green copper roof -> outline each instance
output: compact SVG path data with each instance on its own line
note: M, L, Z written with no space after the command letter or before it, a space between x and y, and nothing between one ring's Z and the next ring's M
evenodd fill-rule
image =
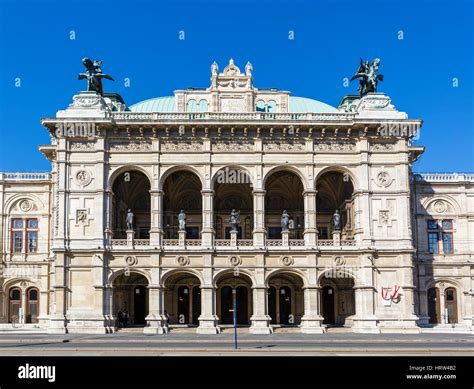
M175 101L175 96L167 96L165 97L159 97L146 100L137 103L129 107L129 110L133 112L176 112ZM326 113L339 112L336 108L322 102L308 98L291 96L289 98L289 112L307 112Z
M166 96L162 97L153 98L139 102L129 107L130 111L137 112L176 112L175 103L175 96Z
M327 113L340 112L336 108L322 102L315 100L307 98L302 97L290 96L289 101L289 112L308 112L323 113Z

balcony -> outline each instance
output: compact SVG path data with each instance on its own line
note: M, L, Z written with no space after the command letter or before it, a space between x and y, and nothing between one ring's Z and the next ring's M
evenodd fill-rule
M306 246L304 239L289 239L287 243L282 239L266 239L264 249L271 251L300 250L329 249L357 248L357 244L355 240L344 240L336 241L327 239L318 241L316 246ZM208 249L211 247L202 245L202 239L162 239L162 250L167 251L197 250ZM220 251L242 250L251 251L257 249L262 249L262 247L255 247L252 239L238 239L235 244L231 239L215 239L213 249ZM130 240L124 239L111 239L111 248L114 250L119 250L142 249L146 250L151 249L149 239L134 239ZM153 247L155 250L157 247Z
M117 121L144 121L167 122L190 122L194 121L205 122L235 121L256 122L284 122L293 121L297 122L332 121L347 121L354 120L356 114L352 113L337 112L333 113L280 113L258 112L242 112L238 113L226 112L203 112L163 113L153 112L149 113L129 112L112 112L111 117Z

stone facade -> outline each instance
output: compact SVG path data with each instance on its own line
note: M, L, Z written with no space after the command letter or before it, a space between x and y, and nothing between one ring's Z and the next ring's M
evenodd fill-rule
M52 137L51 144L39 148L52 163L51 174L3 173L0 177L2 284L0 303L0 322L31 321L53 333L107 333L116 330L118 311L128 312L131 324L142 325L145 333L163 333L175 325L195 325L198 333L216 333L234 321L229 311L236 302L238 324L248 325L252 333L269 333L281 326L296 326L304 333L321 333L331 326L347 326L355 332L419 332L422 328L473 331L473 278L474 224L473 175L412 175L411 166L425 149L411 144L422 123L395 109L387 95L346 96L337 109L314 101L311 110L299 111L289 92L254 88L250 63L243 74L232 60L222 73L212 66L210 88L175 91L174 110L161 111L127 108L118 95L83 92L73 97L73 103L54 117L41 121ZM228 218L232 208L240 211L239 230L231 233ZM181 208L187 213L186 231L177 231L177 217ZM291 219L288 231L281 231L280 214L287 209ZM335 209L342 214L342 230L334 230L331 220ZM132 231L124 225L128 208L135 214ZM427 248L433 248L433 233L439 233L438 253L428 253ZM40 292L36 301L28 294L32 287ZM430 220L436 220L440 229L426 228ZM29 220L37 220L37 228L28 229Z

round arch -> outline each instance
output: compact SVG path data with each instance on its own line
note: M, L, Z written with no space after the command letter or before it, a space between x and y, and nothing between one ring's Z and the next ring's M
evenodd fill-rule
M217 287L218 282L226 276L228 275L233 276L234 272L234 269L224 269L216 273L213 277L213 287ZM256 280L252 273L246 270L238 268L239 270L239 274L246 276L250 279L252 288L256 286L257 285Z
M152 179L149 172L145 169L139 166L135 165L123 165L118 168L111 173L110 173L107 185L108 190L112 190L114 184L116 179L123 173L135 171L144 174L147 178L151 188L152 186Z
M459 204L455 199L448 195L438 195L424 199L421 205L426 211L436 202L442 200L440 201L444 201L449 204L448 205L452 207L453 211L454 212L436 213L431 213L434 215L444 215L442 216L451 215L458 215L462 213Z
M182 268L178 269L175 269L169 270L162 274L160 281L160 286L164 286L168 279L174 276L182 274L184 275L188 275L197 277L201 285L205 284L204 283L204 280L201 273L199 271L189 268L180 269Z
M6 280L3 284L2 287L2 292L4 293L8 293L8 290L12 287L19 287L23 290L25 290L31 287L37 288L41 293L41 289L39 284L38 281L32 279L27 277L18 277L20 278L15 278ZM24 281L29 283L29 285L28 286L24 288L16 284L18 284Z
M441 283L445 283L444 288L443 286L442 291L450 287L453 287L461 291L463 290L463 286L457 281L453 279L447 278L437 278L435 279L431 278L425 282L425 288L426 290L433 287L437 287L441 289L439 285Z
M327 269L322 272L322 273L318 275L317 279L316 284L317 287L321 287L321 280L325 277L329 279L335 278L333 277L326 277L327 274L329 274L337 272L338 275L344 274L348 278L352 278L354 282L354 288L361 286L361 283L359 279L354 273L347 269L341 268L342 269L336 268L330 268L332 269Z
M265 285L268 289L269 285L269 282L271 278L276 276L288 274L295 276L302 282L303 288L309 287L308 286L308 282L303 272L297 269L275 269L268 273L265 277Z
M255 180L253 174L250 173L249 169L240 165L226 165L219 168L212 174L210 184L210 188L212 189L215 187L216 181L220 172L227 169L230 171L235 169L238 173L243 171L250 180L250 184L254 189L255 187ZM242 182L244 184L248 182Z
M359 184L357 181L355 176L352 171L342 166L336 165L332 165L324 168L317 173L315 177L314 184L314 189L316 188L318 181L324 174L333 172L338 173L346 174L350 177L354 190L354 192L357 192L359 188Z
M264 174L263 178L262 179L262 188L265 188L266 183L269 177L278 172L287 172L295 174L300 180L303 187L303 191L308 189L308 184L306 179L302 171L296 167L291 165L285 165L283 166L277 166L272 168Z
M135 273L139 274L143 276L147 279L148 285L151 285L152 283L151 279L151 275L147 272L141 269L138 269L135 268L131 269L121 269L114 272L109 276L109 280L108 281L109 285L113 285L113 284L117 277L118 277L126 273Z
M167 178L171 176L173 174L180 171L186 171L194 174L199 178L201 185L202 188L204 188L205 184L204 178L199 170L191 166L185 165L175 165L168 168L163 172L160 175L158 187L161 189L163 189L165 183Z
M35 203L38 208L39 209L35 211L31 211L29 212L36 213L41 213L41 210L44 210L45 207L43 201L35 195L26 193L21 193L12 196L5 201L4 210L5 208L5 214L10 215L13 206L18 202L23 199L27 199Z

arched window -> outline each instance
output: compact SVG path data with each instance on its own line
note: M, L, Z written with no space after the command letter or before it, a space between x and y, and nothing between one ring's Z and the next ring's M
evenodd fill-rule
M37 316L38 318L39 312L39 292L37 288L30 288L27 292L27 305L26 322L29 323L37 323L38 321Z
M269 100L267 106L267 112L277 112L277 105L276 101L272 100Z
M197 107L196 100L192 99L187 101L187 112L195 112L197 111Z
M21 305L21 289L17 287L14 287L10 289L9 296L9 321L10 323L19 321Z
M208 110L208 101L204 99L203 99L199 101L199 111L202 112L207 112Z
M262 100L258 100L256 104L256 111L259 112L264 112L266 111L265 102Z
M451 287L446 289L444 293L445 299L445 316L449 324L458 322L457 303L457 296L456 289Z

